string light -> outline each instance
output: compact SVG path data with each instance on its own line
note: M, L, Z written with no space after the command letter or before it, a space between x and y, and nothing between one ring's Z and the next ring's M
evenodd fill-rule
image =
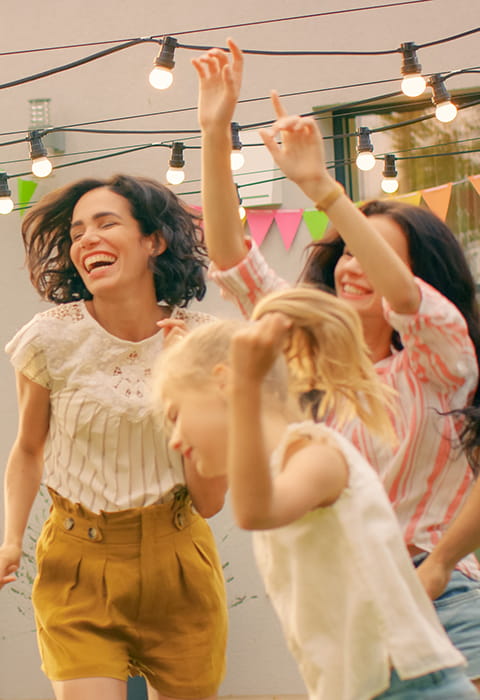
M181 184L185 178L185 174L183 170L185 163L183 156L184 144L180 142L173 143L171 157L169 161L169 168L166 174L167 181L173 185Z
M32 171L34 175L40 178L47 177L52 171L52 165L50 161L47 157L47 151L43 143L41 136L41 132L34 130L29 132L30 150L30 157L32 161Z
M383 179L381 183L381 188L385 193L392 194L398 190L399 184L397 178L398 173L397 173L395 161L395 155L390 153L391 154L385 154L384 159Z
M438 120L445 123L452 121L456 117L457 111L457 107L451 102L450 97L445 85L444 78L438 74L430 76L428 83L431 87L433 92L432 101L436 108L435 111L435 115Z
M401 71L404 76L401 85L401 89L406 96L413 97L421 95L425 90L426 86L426 82L424 78L421 74L421 66L418 61L416 54L416 45L411 42L402 43L400 49L403 56L403 61Z
M172 71L175 65L174 56L174 51L178 44L177 40L173 37L167 36L163 40L161 49L154 62L154 67L149 75L149 81L153 88L162 90L170 87L173 82L173 75Z
M234 171L238 170L244 166L245 160L244 156L242 152L242 144L240 140L239 132L240 128L238 122L232 122L231 125L232 149L231 156L231 169Z
M6 173L0 173L0 214L5 215L9 214L13 210L14 204L11 198L11 192L8 186L8 179Z
M375 158L373 155L373 146L370 139L370 131L368 127L359 127L358 135L359 139L357 149L356 165L360 170L365 171L371 170L375 165Z

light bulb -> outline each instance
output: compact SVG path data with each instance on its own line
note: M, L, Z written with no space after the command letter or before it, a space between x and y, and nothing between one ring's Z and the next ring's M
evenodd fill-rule
M14 206L13 199L12 201L11 197L5 196L0 196L0 214L4 215L8 214L13 210Z
M246 215L246 211L242 204L238 208L239 216L242 222L245 219Z
M185 174L182 168L174 168L170 167L167 172L166 175L167 180L170 184L175 185L181 184L185 178Z
M38 158L37 158L32 161L32 171L34 175L40 178L47 177L52 171L52 165L50 161L47 157L43 156Z
M231 170L235 171L243 167L245 160L244 156L241 150L232 150L230 158L231 158Z
M425 90L426 86L426 82L422 75L417 73L418 74L410 74L405 76L402 81L401 85L401 89L403 93L407 96L411 97L415 97L421 95Z
M448 101L440 103L436 106L435 113L437 119L442 122L446 123L452 121L456 116L457 112L457 108L452 102Z
M375 165L375 158L371 152L368 152L360 152L357 156L356 160L356 164L359 169L363 171L367 171L372 169Z
M162 90L169 88L173 82L173 75L172 70L164 67L159 66L155 66L151 71L149 75L149 81L152 86L157 89Z
M384 178L381 183L381 187L384 192L388 194L392 194L398 190L399 184L397 179L393 178Z

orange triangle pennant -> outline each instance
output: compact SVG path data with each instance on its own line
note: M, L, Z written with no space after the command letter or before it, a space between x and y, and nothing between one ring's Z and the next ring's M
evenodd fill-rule
M468 178L471 183L479 195L480 193L480 173L476 175L468 176Z
M431 210L443 221L445 222L451 197L452 183L448 183L445 185L426 189L421 192L423 199Z

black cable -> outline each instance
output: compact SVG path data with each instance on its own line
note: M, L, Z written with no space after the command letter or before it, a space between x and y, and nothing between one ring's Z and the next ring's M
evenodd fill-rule
M158 40L149 38L138 38L96 53L86 57L58 67L46 70L36 74L32 75L6 83L0 84L0 90L20 85L28 82L32 82L39 79L83 65L94 60L141 43L159 43Z
M382 9L425 2L430 2L433 0L404 0L399 2L355 8L349 8L340 10L328 11L305 15L293 16L264 20L212 27L191 30L171 32L166 32L161 35L153 35L150 39L160 39L168 35L182 36L187 34L200 33L267 24L288 21L333 15L337 15L376 9ZM5 56L23 54L46 51L61 50L102 45L121 42L128 42L132 39L118 39L114 40L83 43L31 49L4 52L0 52L0 56Z

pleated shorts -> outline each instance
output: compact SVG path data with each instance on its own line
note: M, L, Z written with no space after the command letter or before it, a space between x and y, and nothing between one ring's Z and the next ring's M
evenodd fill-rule
M97 514L52 492L53 506L37 544L37 574L32 593L42 667L48 678L54 681L93 677L108 677L124 680L130 675L143 675L152 686L164 695L180 698L203 698L216 693L224 674L227 633L227 611L223 573L212 533L206 521L193 511L188 500L180 504L169 503L122 511Z

